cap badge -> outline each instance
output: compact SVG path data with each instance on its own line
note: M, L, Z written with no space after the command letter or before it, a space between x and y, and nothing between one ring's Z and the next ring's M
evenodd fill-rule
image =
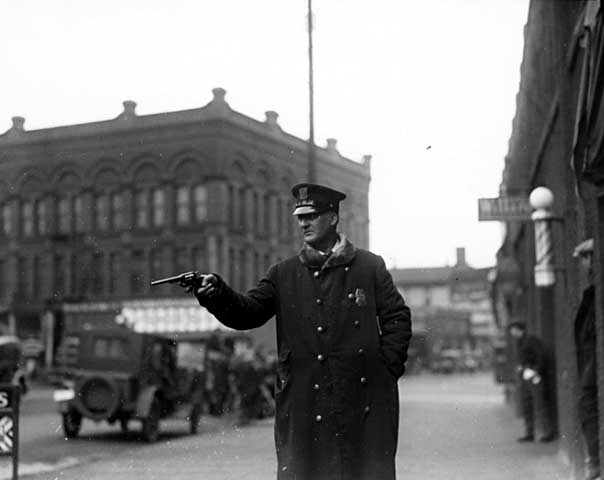
M308 188L306 187L301 187L299 190L298 195L299 193L299 200L305 201L308 197Z

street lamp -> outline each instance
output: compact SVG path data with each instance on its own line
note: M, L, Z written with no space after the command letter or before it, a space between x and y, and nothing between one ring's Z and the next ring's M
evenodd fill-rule
M553 259L552 222L554 216L551 209L554 201L554 196L551 190L541 186L536 188L530 193L529 202L534 209L531 218L534 223L536 263L534 269L535 281L535 285L539 287L548 287L555 284L555 272Z

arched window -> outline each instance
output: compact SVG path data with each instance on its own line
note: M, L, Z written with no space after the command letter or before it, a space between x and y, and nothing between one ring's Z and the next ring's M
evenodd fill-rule
M204 185L197 185L194 190L194 217L197 224L202 223L206 221L208 216L207 202L208 200L207 187Z
M8 202L3 204L1 214L2 212L2 234L6 236L11 236L13 233L13 209L11 204Z
M148 207L148 192L145 190L140 190L135 193L135 226L138 228L149 228Z
M66 279L66 256L59 254L55 254L53 261L53 270L54 276L53 280L54 288L54 292L58 295L65 295Z
M66 234L71 233L71 205L68 197L59 197L57 203L58 228L58 232L62 234Z
M153 206L153 226L158 227L165 225L166 221L165 191L162 187L158 187L153 190L152 196Z
M22 203L21 213L21 217L22 233L24 237L32 237L34 232L34 224L33 211L34 213L33 201L27 200Z
M130 288L132 294L140 294L144 292L144 284L145 256L145 252L142 250L134 250L132 253L130 265L131 268L130 273Z
M104 289L104 278L103 274L104 256L102 252L94 252L92 259L92 292L95 294L102 294Z
M84 213L84 206L83 199L80 195L73 197L73 209L75 224L75 232L81 233L85 231L85 223L86 219Z
M265 193L262 199L262 209L264 214L263 231L270 235L271 227L271 197L269 193Z
M176 191L176 217L177 225L186 225L190 224L190 190L188 186L179 186Z
M237 194L236 217L236 228L241 230L245 230L245 208L246 204L245 197L245 188L241 185L237 190Z
M111 195L111 217L112 227L114 230L118 230L123 229L125 225L123 197L121 193L117 192L113 192Z
M236 226L235 225L235 190L233 185L228 185L227 189L227 193L228 199L227 198L228 218L228 224L232 227Z
M97 230L103 232L108 231L109 227L109 196L104 193L97 195L95 199L95 226Z
M122 275L121 266L121 252L111 252L109 259L109 293L115 293L118 291L119 279Z
M163 276L163 267L162 254L161 250L157 249L152 249L150 257L150 265L151 269L150 270L151 278L159 278Z
M47 214L48 216L46 199L42 198L36 199L35 206L36 229L38 235L44 235L48 233L48 221Z

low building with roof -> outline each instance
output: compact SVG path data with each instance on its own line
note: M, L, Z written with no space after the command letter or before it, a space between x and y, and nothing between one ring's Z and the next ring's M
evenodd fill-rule
M411 352L421 356L423 362L429 364L438 353L444 349L457 349L468 352L473 352L479 356L484 365L491 365L493 342L497 334L489 277L492 268L474 268L466 263L465 248L458 248L456 264L452 266L416 268L395 268L390 270L395 284L412 310L414 338Z

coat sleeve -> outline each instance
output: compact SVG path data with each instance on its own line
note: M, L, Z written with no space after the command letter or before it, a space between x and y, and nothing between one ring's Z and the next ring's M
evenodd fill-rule
M218 278L217 294L210 298L197 297L201 306L205 307L222 323L228 327L238 330L247 330L261 326L276 314L277 292L275 280L276 276L276 266L272 266L256 286L244 294L236 292L218 275L214 274Z
M382 353L389 369L396 378L404 374L408 348L412 334L411 323L411 313L402 296L395 286L382 258L378 257L376 273L376 306L381 335L380 340Z

